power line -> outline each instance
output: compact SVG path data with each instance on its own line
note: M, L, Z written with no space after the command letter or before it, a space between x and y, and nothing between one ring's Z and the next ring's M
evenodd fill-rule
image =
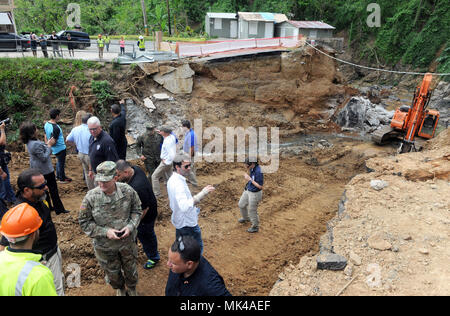
M424 75L427 73L412 72L396 71L370 67L365 66L353 63L337 58L326 53L321 50L320 50L307 42L305 42L306 44L314 49L320 53L330 58L335 60L352 66L370 70L386 72L391 73L401 74L414 75ZM430 73L434 76L449 76L450 74L450 73Z

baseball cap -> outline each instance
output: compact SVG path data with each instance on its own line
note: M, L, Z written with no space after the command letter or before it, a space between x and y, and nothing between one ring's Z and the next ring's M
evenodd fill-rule
M116 163L112 161L106 161L97 166L96 170L97 172L95 176L95 181L107 182L112 180L116 175Z

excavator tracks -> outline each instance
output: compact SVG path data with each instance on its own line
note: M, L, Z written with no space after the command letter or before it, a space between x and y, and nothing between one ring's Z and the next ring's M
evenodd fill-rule
M372 141L378 145L382 145L386 143L393 137L397 134L393 128L389 126L385 126L378 129L371 134Z

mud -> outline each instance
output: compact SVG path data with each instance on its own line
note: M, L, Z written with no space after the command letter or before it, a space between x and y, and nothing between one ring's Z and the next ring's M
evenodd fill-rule
M228 288L233 295L268 295L277 279L278 275L286 266L296 263L305 254L318 252L318 239L325 232L326 224L336 213L340 197L347 182L355 175L364 171L363 152L367 151L363 142L356 140L331 137L328 141L332 146L328 148L313 148L310 152L293 156L287 152L281 159L279 172L265 175L265 186L263 200L259 209L261 228L258 234L250 234L246 232L247 226L236 222L240 215L237 204L245 183L243 176L244 169L242 165L237 163L208 163L202 162L198 164L198 177L200 188L208 184L214 184L217 190L201 203L201 210L199 222L205 243L205 256L222 275ZM67 174L74 180L67 184L59 184L62 200L71 213L53 217L58 232L59 244L62 252L66 277L71 280L71 268L75 262L81 269L81 287L67 288L67 295L73 296L88 295L114 295L114 291L105 283L103 271L99 267L93 253L91 241L81 230L78 224L78 208L86 191L82 175L82 169L76 156L70 154L67 158ZM144 270L142 266L146 259L139 244L139 279L138 290L141 295L163 295L168 274L167 262L167 251L174 239L175 230L170 221L170 212L165 194L158 206L159 214L155 228L158 239L161 256L160 264L151 270ZM28 166L28 156L24 153L14 153L11 167L12 183L15 183L19 171ZM309 161L313 158L319 163L312 169Z

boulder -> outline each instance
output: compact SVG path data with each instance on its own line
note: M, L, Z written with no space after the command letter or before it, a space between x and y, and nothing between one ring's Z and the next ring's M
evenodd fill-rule
M193 83L193 77L195 73L190 67L189 64L184 64L181 66L176 68L175 70L170 69L174 67L167 67L164 72L154 75L153 78L159 84L172 93L177 94L188 94L192 93ZM160 70L162 67L160 65Z
M371 132L377 129L381 125L379 124L385 125L389 124L392 117L393 117L394 111L387 111L382 106L373 104L371 101L363 97L352 97L342 110L341 110L337 116L336 123L344 129L355 129L364 132Z

